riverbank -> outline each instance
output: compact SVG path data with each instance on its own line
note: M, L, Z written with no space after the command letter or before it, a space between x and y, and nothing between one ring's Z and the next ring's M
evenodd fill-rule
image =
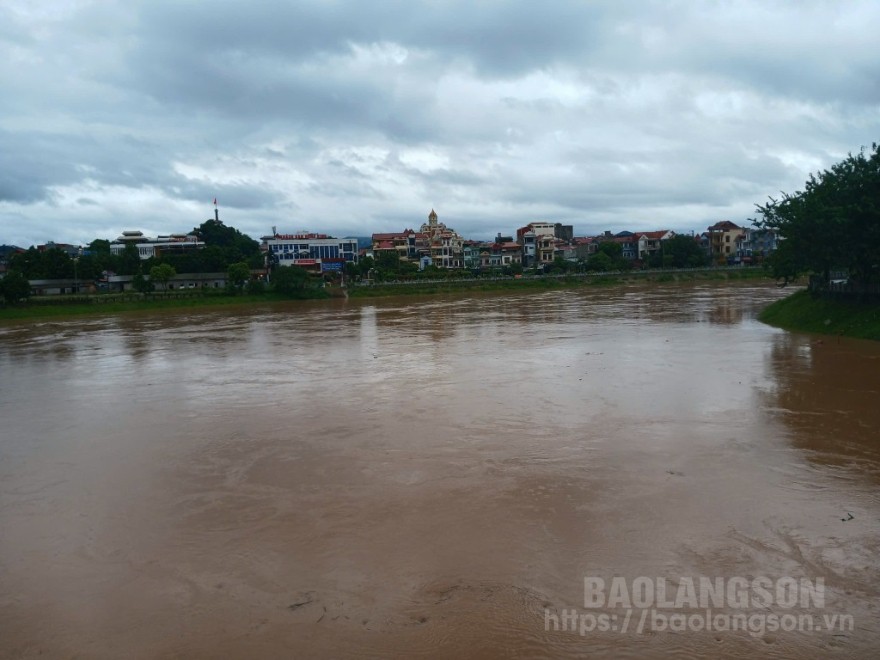
M738 268L734 269L716 269L667 271L632 271L624 273L602 274L575 274L564 276L548 276L544 277L481 279L422 282L416 281L358 286L348 290L351 298L367 298L406 295L427 295L460 291L518 291L563 289L580 287L609 286L639 282L666 283L684 281L716 281L769 279L763 270L758 268Z
M876 340L880 340L880 304L848 302L812 296L808 290L802 290L771 304L760 313L759 320L770 325L788 330Z
M161 294L152 294L146 297L139 297L138 294L83 296L73 299L55 301L44 298L21 305L0 308L0 322L18 320L86 316L143 311L192 308L205 308L262 304L302 299L324 299L332 297L322 290L316 289L299 298L269 293L254 295L246 295L209 294L203 295L191 294L179 295L169 294L166 298Z
M562 276L487 278L399 282L350 287L346 289L335 287L303 291L302 299L349 298L374 298L407 295L424 295L472 292L537 291L585 287L610 286L639 282L664 283L694 281L727 281L768 279L763 270L758 268L667 271L636 271L608 274L577 274ZM296 300L300 298L270 293L255 295L233 295L196 292L177 293L132 294L104 294L74 297L38 298L21 305L0 308L0 322L7 321L95 315L196 307L203 308L263 304Z

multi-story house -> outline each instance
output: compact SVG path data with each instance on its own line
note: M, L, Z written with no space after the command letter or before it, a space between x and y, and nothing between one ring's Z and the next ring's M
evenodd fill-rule
M737 246L737 240L741 238L745 232L743 228L730 221L720 221L707 228L708 230L708 246L710 254L714 259L728 259L736 256Z
M564 225L560 223L555 223L554 228L554 235L556 238L569 243L573 240L573 225Z
M480 268L481 264L480 252L482 243L475 241L468 240L463 242L463 258L464 268L472 270Z
M417 260L419 256L420 238L413 229L406 229L402 232L380 233L376 233L372 234L372 249L375 256L384 251L396 251L401 260L406 261L412 261Z
M611 240L621 246L623 258L631 260L637 259L639 255L639 239L633 232L625 231L621 231L614 235L614 236Z
M547 222L533 222L516 230L516 242L522 246L522 262L524 267L537 267L547 263L552 263L555 244L556 224Z
M535 266L542 269L545 265L549 265L553 263L555 256L556 238L551 234L540 234L535 237Z
M357 238L352 237L336 238L323 234L312 233L284 234L276 234L262 237L262 247L276 266L298 266L323 272L341 270L345 262L357 263L359 254Z
M658 231L640 232L636 232L635 235L637 242L636 250L637 254L636 258L640 260L645 260L661 251L662 241L667 240L675 236L675 232L668 230L656 230Z
M424 245L432 264L437 267L444 268L464 268L464 240L457 232L438 221L437 213L432 209L428 217L428 222L422 225L420 231L424 241Z
M776 250L778 242L778 238L774 230L753 228L745 228L742 235L737 239L736 248L736 258L743 263L748 263L754 261L759 261Z

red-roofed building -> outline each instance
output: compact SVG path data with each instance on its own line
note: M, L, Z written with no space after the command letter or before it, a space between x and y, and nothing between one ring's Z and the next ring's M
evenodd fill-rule
M676 235L672 230L656 230L658 231L640 232L635 232L635 236L637 240L637 245L636 247L637 253L636 259L644 260L659 252L661 248L661 242L669 239Z
M382 252L389 251L396 251L402 261L414 261L418 259L417 243L419 238L414 230L408 228L401 232L379 233L372 234L372 247L374 255L377 256Z

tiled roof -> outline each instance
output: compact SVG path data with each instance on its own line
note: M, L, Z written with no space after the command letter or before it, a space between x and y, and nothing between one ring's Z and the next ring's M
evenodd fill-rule
M708 228L711 231L728 231L742 228L730 221L725 220L716 223Z

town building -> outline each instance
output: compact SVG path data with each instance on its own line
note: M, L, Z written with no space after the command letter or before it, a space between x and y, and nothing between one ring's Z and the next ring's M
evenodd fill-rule
M425 247L428 251L428 255L419 256L429 256L433 265L442 268L464 268L463 238L457 232L438 221L437 213L432 209L428 217L428 222L422 225L420 231L422 235Z
M516 230L516 242L522 246L522 263L525 268L540 267L553 262L554 257L556 230L556 224L547 222L533 222Z
M38 252L46 252L50 250L59 250L71 258L75 258L81 256L83 249L81 246L62 243L56 243L52 241L49 241L45 244L36 245Z
M356 237L336 238L324 234L314 233L280 234L273 229L273 235L261 237L261 248L266 254L271 264L278 266L297 266L318 272L341 271L345 262L357 263L359 256L358 242Z
M117 239L111 242L110 247L112 254L121 255L128 244L132 244L137 248L139 259L144 260L168 254L178 254L204 248L205 244L196 235L179 233L152 237L145 236L142 231L124 231Z
M636 249L636 258L640 260L645 260L660 252L662 246L662 242L675 236L675 232L671 230L656 230L658 231L640 232L635 232L635 236L637 240Z
M518 243L514 241L508 241L506 242L486 243L480 246L480 262L479 264L481 269L488 269L522 264L522 246Z
M737 241L741 239L745 233L745 229L730 221L720 221L707 228L708 232L707 242L710 255L716 259L727 259L735 256L737 248Z
M767 256L777 249L778 239L777 235L773 230L753 228L744 228L743 233L737 240L736 247L735 260L740 263L748 264L754 262L760 262Z
M396 251L400 259L404 261L415 261L420 257L418 248L423 246L424 240L412 229L407 228L401 232L379 233L374 233L371 238L373 255L377 256L383 252Z
M463 256L464 268L474 270L481 267L481 259L480 255L482 247L488 244L477 241L469 240L463 241Z
M564 225L560 223L555 223L554 228L554 237L570 244L574 237L573 232L573 225Z

